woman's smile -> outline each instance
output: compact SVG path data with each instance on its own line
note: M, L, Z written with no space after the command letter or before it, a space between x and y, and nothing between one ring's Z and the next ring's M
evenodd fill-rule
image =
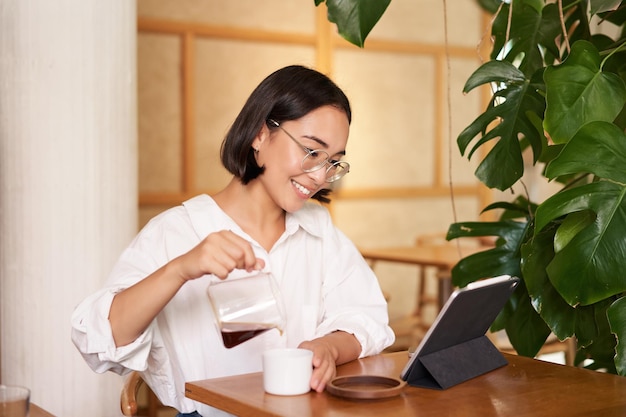
M291 180L291 182L298 191L303 195L308 198L312 193L312 191L301 184L295 181L296 180Z

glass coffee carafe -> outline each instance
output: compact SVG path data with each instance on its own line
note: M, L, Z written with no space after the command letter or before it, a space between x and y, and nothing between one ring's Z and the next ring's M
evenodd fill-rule
M208 286L207 291L224 344L225 348L232 348L260 334L272 329L276 329L282 333L285 322L284 310L279 289L271 273L267 272L262 272L251 276L229 278L215 282Z

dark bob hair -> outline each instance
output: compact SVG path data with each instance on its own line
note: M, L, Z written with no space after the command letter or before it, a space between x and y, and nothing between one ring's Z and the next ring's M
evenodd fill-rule
M257 164L251 144L265 122L270 118L281 123L286 121L299 119L319 107L330 105L344 111L350 124L352 115L349 100L340 88L327 76L315 70L297 65L293 65L277 70L262 81L251 94L226 135L221 147L221 160L224 167L245 185L263 173L264 169ZM312 198L322 202L329 202L330 189L321 189Z

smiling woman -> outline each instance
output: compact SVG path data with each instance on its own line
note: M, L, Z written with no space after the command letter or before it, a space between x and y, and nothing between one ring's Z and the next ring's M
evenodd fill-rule
M183 415L215 416L215 409L185 398L185 382L202 379L261 371L261 353L270 348L302 348L313 352L313 370L309 386L320 393L335 374L336 366L358 358L379 353L393 343L394 335L388 324L387 306L376 277L352 242L333 224L327 209L311 199L328 200L329 191L326 186L346 164L335 160L345 153L351 115L350 103L342 90L325 75L303 66L293 65L278 70L266 77L252 93L224 139L221 155L224 166L234 175L228 185L213 195L200 195L160 214L149 222L122 255L105 287L79 305L73 314L73 340L89 365L97 372L136 370L164 404L174 407ZM215 314L204 294L207 286L216 281L246 277L260 270L272 273L278 285L286 319L282 332L266 331L233 348L225 345L215 323Z
M290 130L296 131L309 132L298 135L300 141L280 126L273 126L269 120L276 121L269 118L267 125L272 127L268 140L261 139L257 146L259 150L256 155L267 163L272 169L263 181L270 193L275 186L271 181L279 182L284 175L281 171L289 172L290 181L300 193L301 202L311 197L323 202L329 202L329 184L340 178L347 172L343 169L347 164L336 159L344 155L349 126L345 112L333 105L324 105L295 120L286 122ZM282 206L284 210L292 212L302 206L298 203L292 205L287 198ZM333 153L333 162L329 161L329 153ZM288 137L291 141L285 142L284 137ZM304 145L299 141L309 144L310 148ZM304 158L300 157L304 151ZM319 148L313 151L313 147ZM277 167L282 169L277 171Z
M241 179L243 185L257 177L265 168L259 166L256 159L262 148L272 144L266 140L265 127L281 127L279 122L297 120L307 128L327 131L325 135L317 134L308 136L339 140L339 148L332 154L345 153L345 145L348 134L348 127L352 116L350 104L346 96L329 78L314 71L298 66L288 66L267 78L253 91L226 136L221 149L222 162L228 171ZM328 201L325 197L327 190L323 190L319 195L312 195L315 200ZM301 144L292 136L288 136L308 152L308 148ZM318 139L316 145L320 144L329 147L328 143ZM302 162L310 158L310 152ZM316 168L304 172L314 172Z
M411 245L417 236L445 231L453 219L449 182L453 179L456 209L460 219L474 219L492 197L472 174L475 167L456 152L447 132L457 132L483 109L488 94L462 95L463 83L482 59L476 45L484 31L483 16L475 0L448 0L448 33L444 29L443 1L439 0L392 0L361 49L341 38L334 23L328 21L327 1L316 7L314 0L239 0L233 3L214 0L155 0L138 2L138 48L140 172L139 189L140 227L160 212L200 193L213 195L229 183L231 176L219 161L222 139L251 91L267 74L293 62L315 68L340 85L350 98L354 115L345 156L331 158L350 162L350 174L325 186L334 190L328 208L336 225L361 248ZM414 311L415 267L381 264L376 269L381 285L390 296L389 314L400 319ZM317 144L308 141L301 135L320 132L298 130L291 121L278 120L284 128L308 148L321 149ZM278 142L288 147L290 141L284 133L276 132ZM305 153L291 143L301 160ZM453 117L448 121L448 101Z

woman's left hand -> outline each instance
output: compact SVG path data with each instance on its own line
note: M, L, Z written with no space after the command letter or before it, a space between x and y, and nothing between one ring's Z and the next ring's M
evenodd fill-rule
M336 375L336 358L338 354L336 349L321 338L316 340L302 342L299 346L299 348L307 349L313 351L313 371L310 384L312 389L318 392L323 392L327 383Z
M361 351L361 346L357 339L351 334L342 331L338 331L316 339L303 342L297 347L313 351L313 371L310 384L312 389L318 392L323 392L327 384L336 374L336 365L342 364L358 358Z

